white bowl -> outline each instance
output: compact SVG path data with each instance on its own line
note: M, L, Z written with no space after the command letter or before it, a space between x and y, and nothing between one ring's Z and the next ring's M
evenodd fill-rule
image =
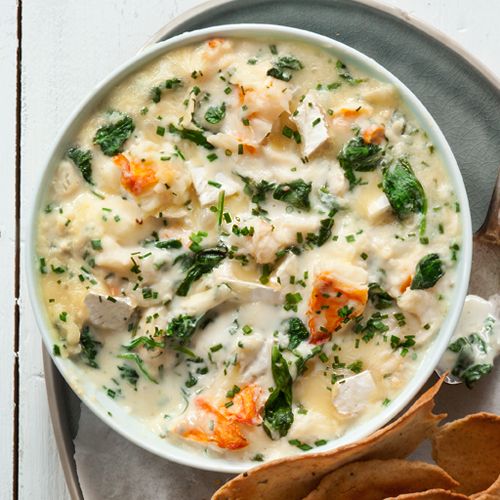
M44 188L49 185L55 168L88 115L97 108L102 98L111 91L116 84L160 55L174 49L214 37L234 37L264 39L285 39L306 42L331 52L348 64L352 64L367 74L379 80L393 84L398 90L403 101L426 132L442 158L461 207L460 218L462 229L461 250L456 272L456 285L450 301L450 309L437 336L429 347L414 376L398 396L376 416L350 429L340 438L322 447L323 452L358 440L374 432L403 410L431 375L448 344L459 317L468 286L472 251L472 235L469 205L461 174L452 152L436 122L415 95L399 80L375 61L350 47L324 36L303 30L281 26L257 24L235 24L208 28L182 34L151 47L121 66L95 88L91 94L78 106L58 135L48 157L38 183L38 190L30 220L27 238L28 248L26 266L31 300L36 319L47 349L51 354L54 340L52 327L49 322L41 299L36 244L37 221L44 195ZM87 379L79 366L70 359L53 357L54 362L68 383L85 404L101 419L122 435L144 449L175 462L207 470L238 473L253 467L255 462L215 458L178 447L155 434Z

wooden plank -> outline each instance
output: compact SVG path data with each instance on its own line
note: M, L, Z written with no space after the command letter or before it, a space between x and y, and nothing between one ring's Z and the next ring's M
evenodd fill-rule
M0 185L0 264L0 275L2 282L0 289L0 325L2 325L2 345L0 365L0 450L2 450L2 464L0 468L0 498L12 498L15 486L14 482L16 457L14 452L15 436L15 407L13 403L15 399L15 316L16 234L15 230L16 184L16 127L17 29L17 9L15 0L0 0L0 76L0 95L2 95L2 111L0 115L0 129L2 133L2 181Z
M22 119L21 226L25 232L38 173L56 134L71 111L99 80L136 52L153 33L179 12L178 2L156 0L145 3L138 0L116 0L105 2L94 0L78 2L23 0ZM40 338L30 307L24 276L21 282L20 379L19 499L57 500L69 498L58 457L48 411L43 373ZM200 0L185 0L181 9L188 8ZM27 258L22 250L22 263Z

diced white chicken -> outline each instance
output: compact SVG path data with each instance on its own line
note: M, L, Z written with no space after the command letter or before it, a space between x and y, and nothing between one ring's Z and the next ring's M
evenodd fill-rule
M387 214L390 212L391 206L385 194L382 194L376 198L368 204L367 211L368 218L372 222L376 222L380 220Z
M254 227L254 233L252 237L238 238L235 242L240 248L245 250L253 256L257 263L266 263L273 262L276 258L276 252L296 243L297 237L297 233L316 233L319 228L320 222L318 218L306 217L298 217L283 216L274 218L272 224L266 221L261 218L257 218L245 221L245 225Z
M178 298L172 308L178 314L180 310L183 314L187 314L195 316L199 316L216 307L227 300L232 296L232 292L229 286L222 284L220 285L205 291L189 295L187 298Z
M113 330L121 328L129 321L135 309L135 307L129 298L121 297L113 297L91 292L85 298L84 302L88 309L89 313L89 321L96 327Z
M217 202L220 192L224 190L226 198L235 194L241 189L240 184L224 173L219 172L212 176L202 167L189 166L193 183L201 205L211 205ZM209 184L209 181L213 181L220 184L220 188Z
M338 412L342 415L351 416L355 416L364 410L369 403L376 390L376 386L372 376L368 369L358 374L347 378L337 384L337 391L333 393L332 398L333 404Z
M296 124L302 139L303 154L307 157L313 153L323 144L327 141L329 137L328 128L326 123L324 114L321 108L314 100L310 94L307 94L302 103L298 106L296 114L292 118Z
M247 337L243 342L244 347L240 351L238 355L238 362L240 371L241 381L244 384L256 382L258 380L259 385L266 387L273 383L269 373L269 366L271 359L272 337L266 336L256 333ZM266 384L263 378L267 376L269 379Z
M282 289L285 291L289 288L293 288L296 286L290 284L290 280L291 276L299 276L299 260L296 255L290 254L281 262L272 275L271 280L273 282L279 283Z
M236 279L227 278L222 281L231 288L234 298L235 299L240 302L264 302L274 304L281 304L283 301L280 291L276 288L258 283Z
M207 141L211 144L216 147L224 150L228 150L234 153L238 152L238 148L241 143L236 137L230 134L226 133L219 133L207 136Z

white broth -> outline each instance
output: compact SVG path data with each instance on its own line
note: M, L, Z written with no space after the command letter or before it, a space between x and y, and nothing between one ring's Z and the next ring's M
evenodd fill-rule
M164 439L206 454L239 460L264 460L320 448L389 405L414 375L446 316L455 282L455 268L461 243L460 208L439 154L391 85L370 78L318 48L306 44L277 40L272 44L233 38L214 39L164 54L117 86L88 120L61 159L46 194L45 208L39 215L37 248L43 299L54 330L54 354L73 359L95 385Z

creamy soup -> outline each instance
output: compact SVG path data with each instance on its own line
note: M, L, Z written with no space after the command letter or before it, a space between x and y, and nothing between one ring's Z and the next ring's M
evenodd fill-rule
M214 39L164 54L116 86L85 123L56 168L38 222L39 270L44 303L54 330L54 355L71 358L93 383L162 438L200 453L240 460L260 461L320 448L389 406L415 373L442 324L453 290L461 236L458 202L437 150L406 108L392 85L371 78L327 52L305 44L278 40L273 43L236 39Z

